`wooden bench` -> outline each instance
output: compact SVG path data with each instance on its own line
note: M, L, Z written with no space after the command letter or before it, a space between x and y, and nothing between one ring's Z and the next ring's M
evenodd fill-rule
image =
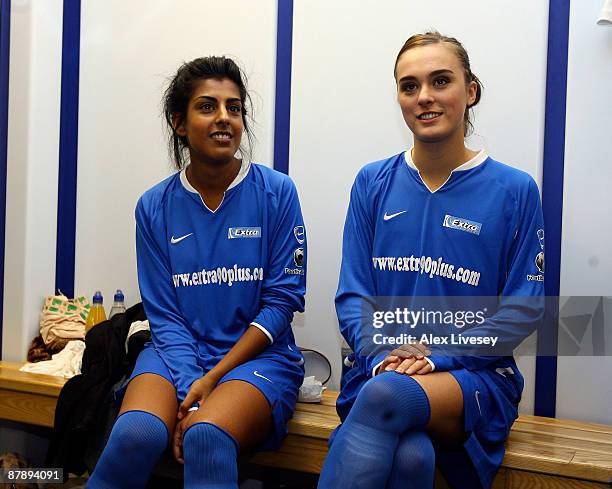
M508 442L505 458L493 485L494 489L543 488L548 489L609 488L612 481L612 426L531 416L521 415L514 425ZM265 452L254 455L249 461L256 464L318 475L327 452L327 440L339 421L335 411L336 392L325 392L320 404L298 403L293 419L289 422L289 434L279 452ZM20 363L0 362L0 418L39 426L52 427L57 398L64 383L63 379L57 377L19 372ZM435 484L438 489L448 487L440 477Z

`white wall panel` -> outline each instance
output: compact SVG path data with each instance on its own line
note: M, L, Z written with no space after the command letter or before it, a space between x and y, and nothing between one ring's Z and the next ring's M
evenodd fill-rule
M471 0L467 2L413 0L355 1L347 0L296 0L294 14L290 173L299 187L309 238L309 259L307 309L303 319L304 327L295 329L300 345L321 349L336 365L332 385L339 383L339 336L333 301L338 279L343 224L351 185L359 168L371 161L392 155L411 146L411 139L396 102L393 66L399 48L410 35L433 27L462 41L470 54L473 70L484 83L485 91L476 115L476 134L467 142L474 148L484 147L494 158L530 172L540 183L544 116L548 2ZM533 403L533 357L520 359L528 377L523 406L529 411Z
M30 1L12 1L11 22L9 92L9 129L8 133L5 258L3 330L2 359L14 361L25 361L28 346L39 330L39 317L44 297L54 292L57 213L57 174L59 151L60 88L61 80L62 0Z
M571 3L568 66L567 115L565 149L564 193L561 268L561 295L612 296L612 261L610 251L612 247L612 230L610 222L612 167L611 163L612 93L610 82L612 78L612 28L595 25L603 3L599 0L585 0ZM612 384L609 379L612 368L612 358L607 357L560 357L558 363L557 392L557 416L612 424L612 413L609 408L612 403ZM606 352L610 355L612 343L612 311L608 306L605 312L607 336Z
M540 183L543 135L548 2L471 0L466 2L413 0L351 1L295 0L294 21L290 174L298 186L309 235L309 266L307 312L295 320L298 344L320 350L335 364L331 387L339 386L339 338L333 302L339 269L342 229L351 184L360 166L403 150L412 144L395 99L393 64L399 47L409 35L432 27L461 39L471 55L473 69L486 87L475 117L476 134L467 141L472 148L484 147L493 157L530 172ZM272 164L276 25L276 0L258 0L256 11L249 0L232 0L227 2L146 0L97 2L89 0L82 3L77 232L76 292L89 295L101 288L109 305L115 287L124 287L128 304L138 300L135 266L133 209L139 194L172 172L163 137L160 101L165 82L182 61L209 54L236 56L246 68L255 105L255 161ZM3 360L22 360L36 331L43 296L54 291L61 52L62 0L12 0L3 349ZM612 79L612 30L595 24L602 0L571 2L561 286L562 295L612 295L610 245L608 182L612 176L609 158L612 97L607 80ZM611 423L612 385L606 377L612 368L610 358L559 358L557 416ZM529 413L533 406L534 358L527 356L518 359L527 382L521 409Z
M218 2L195 0L172 2L165 0L84 1L82 5L81 45L76 262L76 291L91 296L96 289L102 289L107 307L116 287L124 289L127 304L139 301L136 275L133 213L138 197L147 189L170 174L172 170L163 135L160 102L167 78L174 74L181 62L208 55L227 55L236 58L246 71L254 104L255 134L254 160L271 165L272 155L276 45L276 0L259 0L255 11L248 0Z

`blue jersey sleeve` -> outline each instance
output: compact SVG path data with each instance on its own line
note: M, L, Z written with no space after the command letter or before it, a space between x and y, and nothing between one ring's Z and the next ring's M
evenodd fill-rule
M270 219L272 226L270 232L269 253L267 270L264 277L260 302L261 306L257 315L251 323L265 333L272 344L276 338L280 338L290 326L295 311L304 312L304 298L306 283L307 250L305 229L296 188L290 179L284 178L277 197L278 206L274 210L274 214Z
M148 215L141 197L136 207L136 245L139 287L145 311L149 321L153 345L171 373L177 392L179 402L185 398L193 382L202 376L203 372L197 361L196 343L187 323L180 310L172 280L171 271L165 244L165 231L161 224L152 224L152 216Z
M384 360L386 354L377 354L371 350L371 342L365 326L371 320L374 306L366 299L376 297L375 281L371 264L374 233L374 224L368 211L370 207L367 202L367 180L366 175L363 171L358 174L351 191L349 206L345 223L343 236L342 259L338 289L335 300L336 310L341 333L358 358L367 375L371 375L373 367Z
M497 311L482 324L461 334L465 337L481 337L489 336L499 338L492 354L483 355L482 347L470 353L469 349L461 350L462 355L437 353L435 346L431 358L436 370L442 371L463 368L474 370L484 367L498 360L503 356L511 355L513 350L540 325L544 312L545 297L543 277L544 269L544 243L543 216L538 189L533 179L529 178L528 184L522 186L516 204L514 235L509 250L506 280L500 295Z

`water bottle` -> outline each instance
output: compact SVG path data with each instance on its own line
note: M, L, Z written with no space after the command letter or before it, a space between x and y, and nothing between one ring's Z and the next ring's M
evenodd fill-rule
M103 297L100 291L96 291L94 295L92 300L93 304L91 308L87 317L86 324L86 331L88 331L94 326L101 322L106 320L106 316L103 304Z
M126 309L124 301L124 297L123 292L118 288L114 296L114 302L109 314L109 319L113 317L116 314L125 313Z

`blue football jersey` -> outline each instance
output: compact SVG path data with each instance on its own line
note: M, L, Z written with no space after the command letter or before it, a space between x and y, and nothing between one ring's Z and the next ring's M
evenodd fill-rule
M261 165L243 163L239 174L227 190L219 207L214 212L206 206L198 192L189 184L184 170L168 178L147 191L139 200L136 209L136 239L139 285L144 307L150 323L153 344L171 373L180 399L184 398L193 382L216 364L238 340L251 324L257 327L271 340L268 349L284 354L291 353L294 340L291 325L294 312L304 309L306 257L306 236L296 189L289 177Z
M543 219L538 189L532 178L526 173L495 161L482 152L453 171L447 181L433 193L424 183L408 151L365 166L358 174L352 189L344 231L343 256L336 305L341 332L356 353L358 362L369 374L394 346L389 346L386 352L367 350L365 343L372 340L366 331L373 318L365 317L364 298L434 296L463 297L493 297L498 307L479 327L463 332L464 337L475 336L497 338L496 351L510 351L535 329L542 315L543 297ZM477 369L488 366L516 366L511 356L498 354L452 355L432 346L433 354L430 358L438 371L460 368Z

